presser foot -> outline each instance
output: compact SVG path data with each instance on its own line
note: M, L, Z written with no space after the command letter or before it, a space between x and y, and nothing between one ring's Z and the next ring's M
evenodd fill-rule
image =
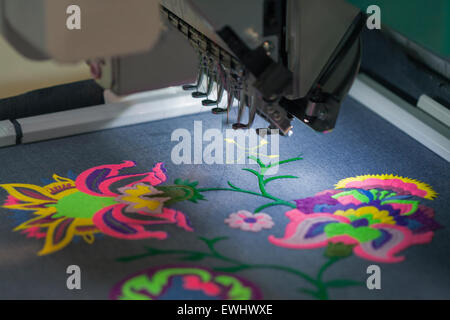
M190 91L195 90L197 89L197 85L191 85L187 84L189 85L183 85L182 88L184 91Z
M192 95L193 98L203 98L207 96L207 93L196 91L197 92L193 92Z
M227 108L223 108L218 107L211 109L211 112L214 114L220 114L227 113L228 109L227 111Z
M203 100L202 103L203 106L210 106L217 105L218 102L215 100L205 99L207 100Z
M234 130L245 129L249 128L250 127L246 124L240 123L234 123L232 126L232 127Z

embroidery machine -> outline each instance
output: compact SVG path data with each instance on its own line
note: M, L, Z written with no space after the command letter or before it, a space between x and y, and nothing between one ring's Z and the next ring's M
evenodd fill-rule
M32 59L52 59L64 62L88 60L93 70L93 75L103 87L118 95L122 95L183 84L192 80L198 60L198 75L195 85L185 85L183 89L192 91L192 97L199 98L204 106L217 106L223 98L227 100L224 108L217 107L212 110L217 113L228 112L235 99L239 100L237 120L233 128L249 128L257 114L266 119L271 127L279 129L282 134L289 134L294 116L315 130L323 132L334 128L341 104L358 72L360 61L360 33L365 23L365 16L355 7L343 0L282 0L215 1L205 0L130 0L124 13L122 1L17 1L3 0L3 34L18 51ZM66 29L66 8L74 4L80 5L82 20L80 30ZM178 51L178 60L166 59L167 51ZM248 122L242 119L247 106L249 110ZM213 90L218 92L215 100L208 99ZM94 18L93 13L101 13Z
M364 0L228 0L0 0L0 32L19 53L37 61L56 61L67 65L77 61L88 61L93 79L8 96L0 101L0 209L0 270L0 299L96 299L115 298L132 278L172 266L167 274L185 272L182 265L212 277L224 273L260 288L264 299L328 298L324 283L330 284L330 298L351 299L437 299L450 298L448 265L450 174L450 113L445 105L450 103L449 63L427 55L417 44L390 29L389 10L382 5L383 31L365 28L365 17L354 4ZM447 228L436 230L436 237L404 238L410 244L401 267L351 255L340 267L333 266L320 281L304 282L298 274L321 275L320 266L329 267L323 254L328 248L289 250L288 240L303 241L282 236L299 216L285 214L297 206L296 200L313 198L326 210L337 189L349 182L382 177L398 177L412 189L430 190L430 197L407 203L401 194L396 202L380 203L380 208L393 211L422 209L429 219ZM140 231L167 231L168 239L124 240L98 231L96 227L71 229L77 223L88 223L110 217L111 193L77 197L65 189L71 180L96 189L100 181L86 172L99 166L116 167L120 163L133 176L153 169L167 176L160 190L173 191L173 201L165 221L143 226L146 218L133 213L122 231L141 218ZM192 140L195 155L195 121L202 121L205 131L225 123L230 112L235 129L270 127L289 137L277 139L279 150L273 159L284 164L280 176L264 179L256 170L272 160L267 157L260 164L249 161L248 166L214 163L175 163L172 134L182 128ZM370 290L364 286L332 287L333 279L366 280L368 264L382 267L382 291ZM260 210L266 214L266 228L258 234L230 227ZM49 209L41 199L51 196L43 188L69 196L63 201L49 197L59 205L51 224L44 218L35 226L36 213ZM82 291L66 289L67 267L75 265L82 270ZM224 263L210 259L207 249L215 241ZM167 298L182 285L174 280L169 291L162 287L158 295ZM398 219L399 230L418 230L410 214L407 225ZM423 16L427 8L444 11L449 1L427 5L419 12ZM78 11L66 10L75 4L80 8L81 30L72 25ZM0 75L13 59L3 59L0 38ZM385 237L377 245L384 252L385 245L402 239ZM377 203L388 193L366 193ZM25 185L21 200L8 194ZM344 248L337 243L330 252L352 253ZM31 201L36 211L17 212ZM249 272L249 265L276 267ZM113 172L110 187L121 192ZM133 257L143 257L127 264L119 258ZM245 263L243 272L229 260ZM313 236L322 236L321 221ZM401 13L414 6L407 0ZM193 299L202 294L194 285ZM47 257L36 256L45 246ZM433 11L433 33L438 18ZM93 170L97 175L105 177L105 171ZM366 13L367 3L358 7ZM237 221L232 214L242 211ZM355 204L347 198L348 209ZM446 57L445 48L437 53ZM18 228L30 221L29 228ZM187 197L178 197L184 189ZM188 250L189 256L177 255ZM322 134L335 127L332 134ZM403 1L386 1L389 5ZM295 125L296 118L304 124ZM317 293L309 289L317 286Z
M335 126L341 104L355 81L351 94L355 98L441 156L450 160L449 131L450 116L445 104L448 100L445 83L448 76L448 60L437 58L394 31L391 36L411 50L418 60L445 76L442 80L422 68L414 72L420 74L421 80L419 97L398 94L396 79L388 74L402 60L392 56L389 48L373 47L363 67L365 73L375 77L377 81L362 75L357 79L362 54L361 32L366 30L366 14L351 4L360 0L248 0L244 1L178 0L129 0L125 11L121 0L88 1L50 0L0 0L0 30L6 40L22 55L35 60L51 60L67 64L79 61L87 61L99 86L72 84L61 90L53 88L3 100L0 110L1 131L0 146L37 141L87 132L208 111L225 115L228 126L230 110L237 114L232 126L235 130L252 127L256 114L267 120L269 128L283 135L290 135L295 118L318 132L330 132ZM76 93L77 98L64 98L67 90ZM378 49L386 63L376 63ZM405 82L408 91L412 87L403 73L401 82ZM416 69L415 65L407 62L403 69ZM366 44L378 46L378 41L369 40ZM78 18L79 27L69 25ZM78 108L96 105L88 111ZM437 100L425 94L436 93ZM377 69L386 71L381 76ZM247 110L248 120L243 119ZM72 12L73 5L79 9Z

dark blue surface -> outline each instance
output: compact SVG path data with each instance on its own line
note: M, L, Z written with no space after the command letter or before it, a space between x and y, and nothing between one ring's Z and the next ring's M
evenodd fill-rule
M333 187L341 179L358 175L391 173L420 180L431 185L440 194L436 200L422 202L435 209L437 219L445 228L436 232L432 243L409 248L405 251L406 261L395 264L381 264L382 276L382 289L374 292L362 286L330 290L330 298L395 299L427 298L450 299L450 217L449 207L450 168L447 162L352 99L347 97L335 130L328 134L319 134L296 121L293 137L280 139L280 158L285 159L303 154L304 160L282 166L279 173L299 176L297 180L273 181L269 188L270 192L283 199L299 199ZM168 227L170 238L164 241L152 240L128 241L115 239L105 236L90 245L81 241L49 256L39 257L35 254L41 249L44 240L28 239L18 232L13 232L12 211L0 208L0 298L21 298L106 299L113 285L133 273L154 266L179 263L176 256L158 256L126 263L114 261L119 257L143 253L145 245L165 249L207 250L197 236L211 237L226 236L231 238L218 244L218 249L224 254L235 259L251 263L274 263L300 269L309 274L316 274L323 261L324 249L308 250L287 250L270 244L267 240L268 235L282 236L288 219L284 216L285 207L274 207L263 210L273 217L275 225L272 229L254 233L229 228L223 221L231 213L243 209L251 211L266 202L257 197L231 192L205 192L208 201L201 201L197 204L185 201L173 205L189 217L196 232L189 233L175 227ZM76 174L94 166L132 160L137 162L136 172L143 172L159 161L165 161L170 184L177 178L199 181L199 187L227 187L227 180L242 188L257 190L256 178L251 174L240 169L246 167L257 169L257 165L174 165L170 160L171 150L176 143L170 141L171 133L178 128L193 129L193 120L203 120L203 128L221 127L221 117L206 114L184 117L32 144L0 149L0 183L26 183L42 185L41 178L49 178L55 173L64 176L70 169ZM244 270L236 274L258 285L267 299L306 299L310 297L296 290L306 284L288 273L263 270L252 271ZM367 278L366 269L372 262L353 256L339 263L326 274L327 279L344 278L363 281ZM66 267L71 264L78 264L82 270L82 291L70 291L66 289ZM212 267L225 265L217 260L182 263ZM0 199L5 199L6 193L0 190Z

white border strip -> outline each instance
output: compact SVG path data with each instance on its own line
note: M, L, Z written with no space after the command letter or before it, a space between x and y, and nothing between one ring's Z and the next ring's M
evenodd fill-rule
M115 102L102 105L42 115L20 119L18 119L23 131L22 143L28 143L79 134L153 121L210 111L210 108L201 105L201 100L192 98L190 92L183 91L180 87L170 87L159 90L151 91L129 96L123 99L119 99ZM15 145L15 130L10 121L0 122L0 146Z
M349 93L352 97L404 132L449 162L450 162L450 130L442 124L418 108L409 104L364 74L360 74L355 81Z
M428 96L424 94L419 97L419 99L417 103L417 107L419 108L447 126L448 127L450 127L450 110L449 110Z

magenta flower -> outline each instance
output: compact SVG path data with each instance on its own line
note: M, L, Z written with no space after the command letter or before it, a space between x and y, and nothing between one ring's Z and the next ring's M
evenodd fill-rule
M122 169L134 167L135 163L131 161L116 165L105 165L92 168L80 174L75 180L54 175L53 181L44 186L20 183L4 184L0 186L9 193L3 207L13 210L32 212L31 218L14 228L30 237L45 240L44 246L38 255L45 255L61 250L71 243L74 237L82 237L86 243L92 244L95 239L95 234L102 233L116 238L127 239L135 239L152 238L163 239L167 238L167 232L153 229L164 224L173 224L187 231L193 231L183 213L166 207L166 202L174 200L168 195L171 187L166 187L166 194L154 187L167 180L162 163L158 163L150 172L129 175L119 173ZM183 187L192 189L192 199L202 199L195 192L194 186L188 185Z
M290 223L286 226L284 238L269 237L269 241L278 246L293 249L311 249L323 247L338 243L351 247L356 255L371 261L392 263L402 261L405 257L397 255L403 250L413 245L422 244L431 242L435 230L441 227L434 219L434 210L421 204L414 196L426 197L431 200L436 194L429 186L415 180L389 175L371 175L354 178L345 179L338 184L338 188L347 188L357 185L359 189L339 190L329 190L319 193L313 197L297 200L297 209L286 212L286 216L290 219Z
M152 231L146 230L144 226L167 224L174 224L188 231L193 231L188 222L184 214L176 210L162 207L163 202L168 198L160 198L148 197L157 194L154 187L166 181L165 169L163 167L163 163L156 164L152 171L146 173L130 175L119 174L120 170L125 168L134 167L135 163L131 161L126 161L122 164L118 165L106 165L93 168L86 171L79 175L76 180L76 185L77 189L87 194L98 197L113 197L117 203L103 208L94 214L93 221L97 228L102 232L113 237L125 239L134 239L153 238L164 239L167 237L167 233L163 231ZM140 202L148 205L140 210L130 210L130 203L124 200L124 194L128 190L132 191L134 189L140 193L139 197L131 192L128 198L135 197L137 206ZM155 204L155 210L153 213L148 208ZM114 189L114 185L120 185L120 189ZM139 186L140 190L134 187Z

